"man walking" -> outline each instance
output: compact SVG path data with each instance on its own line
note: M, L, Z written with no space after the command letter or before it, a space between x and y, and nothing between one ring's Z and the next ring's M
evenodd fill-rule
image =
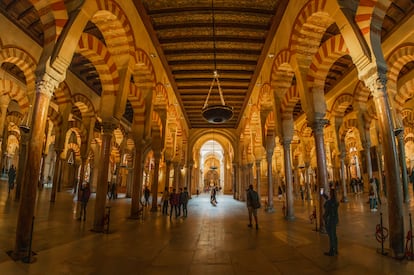
M254 189L253 191L253 185L249 185L249 187L247 190L247 202L246 200L248 210L249 218L249 222L248 227L252 228L252 216L254 216L255 223L256 227L256 229L259 229L258 223L257 210L258 209L261 207L260 202L258 194Z

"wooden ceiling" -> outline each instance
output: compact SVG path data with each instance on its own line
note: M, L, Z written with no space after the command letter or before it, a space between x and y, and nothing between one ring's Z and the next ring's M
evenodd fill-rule
M190 128L237 128L260 69L265 59L272 40L289 0L264 0L260 1L242 0L206 0L156 0L133 1L138 12L142 18L157 50L157 54L167 71L168 81L176 94ZM29 0L0 0L0 12L33 39L38 45L43 45L43 26L36 10ZM234 108L234 117L224 124L210 124L202 118L201 111L206 99L212 81L215 64L217 69L226 104ZM405 20L414 14L414 0L394 0L388 9L382 27L383 41ZM69 69L100 96L102 87L98 73L90 61L81 55L75 55ZM329 92L345 74L354 68L350 56L344 56L331 67L326 81L325 93ZM21 70L11 63L3 63L1 68L24 82L25 78ZM105 42L99 29L90 21L84 31ZM334 23L324 34L322 42L340 32ZM219 103L219 94L215 85L208 104ZM124 117L131 121L132 105L127 103ZM295 118L304 112L299 102L295 110ZM68 0L64 2L73 8L72 1ZM214 26L215 36L213 36L213 9L214 11ZM404 71L411 70L413 66L407 66Z

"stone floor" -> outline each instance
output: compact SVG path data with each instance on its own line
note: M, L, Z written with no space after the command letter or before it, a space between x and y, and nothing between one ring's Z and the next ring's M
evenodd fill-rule
M392 259L377 252L380 245L375 238L375 229L380 219L380 212L384 217L384 226L387 226L387 212L384 206L377 212L370 212L366 194L353 194L349 196L350 202L340 206L340 222L338 226L339 256L327 257L323 253L328 248L328 236L314 230L316 224L311 224L309 218L313 208L312 201L295 201L295 221L286 221L282 215L283 202L275 200L275 213L259 212L260 230L247 228L247 211L244 203L234 200L231 196L219 195L217 207L211 205L207 193L192 198L189 203L189 214L187 218L171 218L146 210L142 220L129 220L130 199L123 198L107 202L111 207L111 220L108 234L91 232L94 203L93 196L88 207L88 217L85 223L76 220L76 202L69 191L58 193L55 203L49 203L50 189L45 189L38 193L35 215L32 249L35 253L32 263L15 262L6 254L14 245L18 203L13 200L13 193L8 197L5 181L0 181L0 275L37 274L41 275L48 274L181 274L316 274L414 274L414 261ZM414 210L414 200L409 204L404 205L405 225L408 231L408 214Z

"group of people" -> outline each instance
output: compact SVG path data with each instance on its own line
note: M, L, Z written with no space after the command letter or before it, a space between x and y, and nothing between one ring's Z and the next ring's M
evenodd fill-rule
M161 200L162 210L162 214L169 216L172 220L173 210L176 218L177 218L182 215L181 214L181 209L182 211L183 217L187 217L188 213L187 209L187 205L189 200L189 194L187 188L188 187L180 188L177 194L175 187L170 194L168 187L166 187L162 195ZM168 214L168 206L170 206L170 210Z

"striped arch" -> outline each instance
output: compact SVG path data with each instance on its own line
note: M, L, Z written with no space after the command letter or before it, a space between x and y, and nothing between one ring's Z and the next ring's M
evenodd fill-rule
M79 41L77 51L90 61L95 67L98 73L101 80L102 88L102 96L116 96L118 92L119 81L119 77L116 65L113 59L104 44L95 37L89 34L83 33Z
M21 109L22 113L26 113L29 109L30 103L26 95L26 91L22 89L21 89L20 85L17 85L14 81L8 80L0 79L0 95L9 95L9 97L13 100L15 100Z
M271 87L269 83L264 83L266 84L263 84L260 90L259 95L258 101L258 105L260 108L260 110L269 109L271 109L274 105L274 100L272 91Z
M81 113L82 113L82 117L93 117L95 114L94 106L93 105L89 98L82 94L76 94L72 96L72 99L73 105L77 106Z
M55 110L50 106L49 105L48 112L48 117L49 119L52 123L55 128L60 129L61 125L62 127L63 119L60 113Z
M325 31L334 21L329 14L324 11L327 0L311 0L305 5L303 7L296 17L293 27L289 43L293 54L296 54L299 65L308 68L310 60L308 60L308 56L313 56L318 51L321 39Z
M266 118L264 125L264 133L263 133L265 137L275 137L276 135L275 131L276 123L275 113L273 112L274 111L270 112Z
M367 108L365 114L364 112L364 117L367 122L371 122L373 119L377 119L376 108L375 109L375 104L373 100L369 100L367 103Z
M55 89L54 94L54 101L59 105L67 103L71 101L71 97L72 97L70 89L66 83L67 82L61 82L57 89Z
M358 126L358 122L357 118L353 117L346 119L345 118L339 130L339 138L341 142L344 142L345 140L346 135L348 132L348 130L352 128L359 129Z
M336 60L345 55L348 55L349 53L348 49L342 36L341 35L337 35L332 37L323 43L317 52L312 59L307 79L309 83L309 87L318 90L324 90L325 82L327 76L331 67Z
M155 106L159 106L165 108L166 108L168 104L168 93L164 85L160 83L157 83L155 89L155 95L153 98L153 105Z
M77 121L69 121L68 124L68 129L70 129L79 135L81 143L84 143L87 139L88 136L87 131L82 122L75 120Z
M128 64L131 58L134 54L134 42L133 31L127 17L123 11L115 1L107 0L98 0L97 4L99 11L94 14L91 20L98 28L103 36L107 47L118 67L122 67Z
M72 150L75 154L75 158L78 160L80 160L80 148L78 144L74 143L68 143L66 147L66 158L69 156L67 155L70 150Z
M355 21L359 27L366 40L367 41L371 41L370 34L381 34L381 30L382 22L386 14L388 7L392 2L388 0L366 0L364 1L359 1L358 9L357 9L355 17Z
M61 33L68 20L67 10L65 5L65 1L61 0L51 0L53 1L45 0L30 0L38 12L39 16L44 28L44 49L48 45L55 42Z
M110 152L111 157L113 157L115 163L120 163L121 161L121 149L119 144L114 141L113 141L111 145L111 154Z
M401 115L403 120L403 124L405 128L409 126L413 125L414 119L414 117L413 110L409 108L405 108L407 109L402 110ZM404 129L404 133L406 134L406 129Z
M414 80L412 79L411 79L406 82L399 88L397 93L394 98L395 102L397 103L395 107L396 107L397 111L401 111L403 108L407 100L414 97Z
M294 71L290 64L291 60L291 54L289 50L285 49L278 53L273 63L272 67L270 84L272 88L277 92L278 97L283 97L288 88L292 86L292 80L294 76Z
M331 112L333 116L338 117L343 117L345 114L346 109L353 103L353 98L351 94L343 94L338 97L335 100L334 105L333 103Z
M292 86L285 95L282 101L281 105L281 109L282 119L288 119L292 117L294 108L296 104L300 99L299 90L295 87L297 86Z
M134 81L135 85L142 89L153 89L156 85L156 78L153 66L150 58L144 50L140 49L136 49L135 54L135 65L133 69L133 73Z
M399 74L402 68L408 63L414 60L414 44L409 44L396 49L390 56L387 60L388 71L387 76L387 90L392 96L399 105L403 106L405 101L401 100L406 97L398 90L397 83Z
M24 51L18 48L12 47L5 47L0 50L0 64L6 62L12 63L18 67L24 73L26 82L26 91L35 91L35 71L37 66L36 62L34 58Z
M371 93L368 87L366 87L363 81L358 81L354 91L354 100L357 102L367 102Z
M151 137L154 138L161 138L162 136L162 130L163 128L161 119L158 113L154 111L152 112L151 129Z
M132 83L130 83L130 87L128 97L129 100L133 109L134 113L133 123L135 124L144 126L145 124L145 101L143 96L141 92L138 88L137 86Z

